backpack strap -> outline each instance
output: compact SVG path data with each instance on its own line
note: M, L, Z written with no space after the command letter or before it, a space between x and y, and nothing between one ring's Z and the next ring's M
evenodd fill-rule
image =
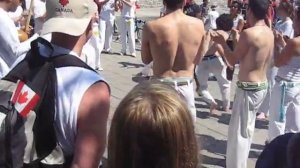
M87 69L92 71L96 73L97 73L94 69L89 66L76 56L65 54L67 55L61 55L53 57L50 58L50 62L52 62L55 68L66 67L79 67Z

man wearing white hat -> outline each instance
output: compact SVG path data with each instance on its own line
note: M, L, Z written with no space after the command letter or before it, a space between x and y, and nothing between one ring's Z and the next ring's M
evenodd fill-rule
M54 124L58 143L62 150L66 158L70 158L70 167L75 167L94 168L99 166L100 160L105 149L106 137L106 127L109 108L110 96L109 87L102 76L93 71L79 67L63 67L56 68L57 84L56 101L55 99L56 106ZM46 57L54 57L58 55L72 55L78 58L84 45L92 35L93 24L96 20L97 6L93 0L50 0L46 2L47 17L42 29L42 34L52 33L51 47L40 44L40 54Z

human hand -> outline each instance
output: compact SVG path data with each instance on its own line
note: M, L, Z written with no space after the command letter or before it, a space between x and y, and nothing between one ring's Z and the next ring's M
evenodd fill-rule
M283 47L285 44L285 42L283 34L280 32L275 30L273 31L274 35L275 44L280 47Z

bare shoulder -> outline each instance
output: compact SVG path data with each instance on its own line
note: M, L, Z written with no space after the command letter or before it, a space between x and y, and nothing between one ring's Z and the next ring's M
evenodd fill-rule
M270 28L261 26L255 26L257 27L252 27L244 30L241 34L241 38L246 38L246 39L254 42L267 41L274 41L274 36L272 30ZM267 37L269 38L266 38Z
M108 84L102 81L100 81L90 86L84 94L81 101L79 108L78 121L79 119L78 123L80 126L81 121L92 121L94 116L95 117L102 117L106 118L107 114L108 116L110 101L110 90Z
M192 24L196 24L194 25L196 26L200 29L204 30L204 25L203 21L197 18L189 16L184 16L186 17L188 22Z
M226 40L229 36L230 35L226 32L222 30L217 30L218 34L219 32Z

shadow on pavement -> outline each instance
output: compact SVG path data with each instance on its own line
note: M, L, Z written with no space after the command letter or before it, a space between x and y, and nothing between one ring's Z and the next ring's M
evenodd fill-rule
M218 166L225 167L226 161L225 162L226 155L226 151L227 141L225 140L219 140L214 138L214 137L207 135L199 134L201 135L197 135L198 142L200 147L202 151L206 151L215 155L218 155L218 158L213 157L205 155L206 154L202 152L201 161L202 159L202 164L213 165ZM260 154L264 147L263 145L256 144L252 144L251 146L251 150L249 154L249 158L258 158Z
M131 68L137 68L144 67L144 64L140 64L127 62L117 62L120 64L124 67Z

